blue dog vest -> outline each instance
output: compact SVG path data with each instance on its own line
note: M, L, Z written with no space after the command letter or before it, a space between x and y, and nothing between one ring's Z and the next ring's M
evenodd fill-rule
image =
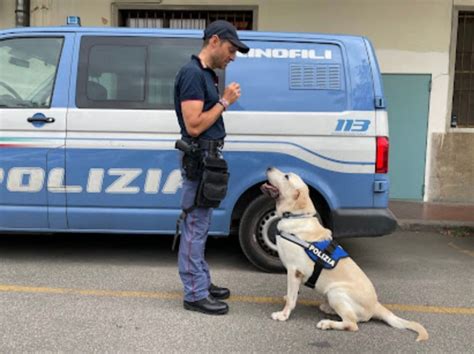
M312 274L304 285L314 289L318 278L323 268L330 270L336 266L339 260L349 256L347 252L334 240L328 240L310 243L300 239L292 234L280 232L279 236L304 248L306 253L315 264Z
M305 250L306 254L315 262L321 262L321 265L326 269L333 269L337 264L340 259L344 258L349 256L347 252L339 245L335 248L333 252L329 254L325 253L325 251L333 240L324 240L326 241L316 242L310 243Z

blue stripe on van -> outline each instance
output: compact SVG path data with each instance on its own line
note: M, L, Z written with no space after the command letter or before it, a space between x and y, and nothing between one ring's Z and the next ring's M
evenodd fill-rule
M288 145L297 147L313 155L321 158L326 160L338 163L350 165L375 165L375 162L353 161L345 161L331 158L315 152L305 147L295 143L284 141L242 141L240 140L236 141L230 140L226 140L226 143L232 143L237 144L241 143L250 144L269 144ZM249 152L252 153L254 152Z

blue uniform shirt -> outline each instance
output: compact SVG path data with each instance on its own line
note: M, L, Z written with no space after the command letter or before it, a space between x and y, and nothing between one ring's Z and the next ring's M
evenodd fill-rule
M204 102L203 112L208 111L219 101L218 78L216 74L212 69L203 67L200 60L197 56L193 55L188 63L180 69L176 77L174 92L174 99L175 109L180 127L182 137L190 139L192 137L186 131L181 110L181 102L188 100L200 100ZM223 139L226 134L222 114L214 124L200 135L201 138L213 140L218 139Z

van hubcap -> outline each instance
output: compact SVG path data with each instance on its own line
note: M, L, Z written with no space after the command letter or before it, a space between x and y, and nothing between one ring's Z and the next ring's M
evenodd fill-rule
M256 232L257 240L261 248L268 254L275 257L278 257L276 242L277 225L280 218L276 214L275 210L272 210L264 215L260 220L258 224Z

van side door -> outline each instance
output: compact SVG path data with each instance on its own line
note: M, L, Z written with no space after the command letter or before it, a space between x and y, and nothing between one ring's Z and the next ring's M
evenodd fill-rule
M68 112L66 163L68 224L71 229L83 230L160 232L173 230L180 210L181 178L178 161L178 152L173 147L180 131L174 111L173 95L175 75L181 66L188 61L193 53L197 53L201 44L200 40L181 38L162 38L149 36L99 34L87 34L77 39L80 47L77 79L74 96L76 106Z
M24 33L0 35L0 219L0 230L26 230L65 229L65 195L61 187L64 174L64 153L66 118L71 57L74 34L53 32L28 32Z

